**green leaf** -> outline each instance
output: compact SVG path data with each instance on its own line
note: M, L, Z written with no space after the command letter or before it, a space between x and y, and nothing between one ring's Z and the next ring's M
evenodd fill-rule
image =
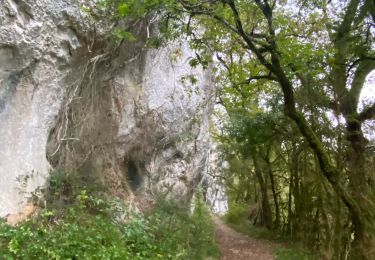
M128 4L124 3L119 3L121 4L118 4L117 8L117 12L120 17L124 17L128 15L130 11L130 8Z
M137 40L136 38L131 32L125 31L119 28L117 28L114 32L115 37L119 39L124 40L129 42L133 42Z

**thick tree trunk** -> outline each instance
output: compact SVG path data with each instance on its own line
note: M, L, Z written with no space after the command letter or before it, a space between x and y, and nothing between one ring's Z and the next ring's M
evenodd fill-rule
M260 188L261 198L261 208L262 206L261 213L262 226L263 224L267 229L271 229L272 227L272 213L269 202L267 188L266 183L263 177L258 160L255 149L252 149L252 157L254 165L256 176L258 180Z
M366 166L365 149L365 139L362 131L360 122L356 120L350 120L348 117L347 122L347 136L350 146L348 150L348 162L349 176L351 192L354 198L363 210L363 214L360 219L353 215L354 240L352 246L352 257L362 257L364 256L368 259L375 259L375 241L374 235L375 229L374 222L375 208L373 198L371 198L371 188L368 179Z

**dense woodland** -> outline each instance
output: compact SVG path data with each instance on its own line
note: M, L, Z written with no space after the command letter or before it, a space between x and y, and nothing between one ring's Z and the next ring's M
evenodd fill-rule
M110 1L100 1L100 5L87 2L82 8L96 17L99 21L109 17L113 21L125 20L124 25L141 18L150 19L150 27L160 32L148 39L150 46L158 47L171 40L188 41L197 56L189 62L191 66L202 66L213 71L218 89L216 102L226 109L219 116L226 119L215 132L229 167L222 177L226 183L231 205L245 205L248 209L248 216L255 224L279 231L319 251L326 259L375 259L375 162L374 125L375 101L360 103L361 92L365 84L374 86L375 52L374 48L375 32L374 24L375 5L372 0L256 0L251 1L235 0L152 0L138 1L114 0ZM115 30L117 36L125 40L135 40L129 28L118 25Z

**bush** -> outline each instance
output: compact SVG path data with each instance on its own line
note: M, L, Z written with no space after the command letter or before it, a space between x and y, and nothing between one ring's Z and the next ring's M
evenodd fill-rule
M158 247L166 252L174 252L174 256L169 254L167 258L165 254L163 259L206 259L208 257L216 258L219 256L219 252L214 242L214 231L212 219L206 206L203 201L201 191L198 190L195 199L195 207L193 213L190 215L190 208L173 201L167 201L163 199L159 200L155 211L147 217L151 225L155 228L153 232L159 242Z
M237 225L242 223L246 222L248 215L247 217L248 211L248 207L244 205L237 203L233 202L229 204L229 208L228 211L225 216L226 222Z
M174 202L161 200L154 211L146 217L129 212L123 202L113 198L109 199L99 195L85 186L79 188L75 178L71 176L64 176L61 172L50 177L46 190L47 208L40 211L37 216L15 227L7 225L4 221L0 221L0 253L1 259L23 259L27 260L42 259L142 259L204 259L208 256L217 257L218 252L213 241L213 229L209 213L202 201L201 195L197 196L195 211L191 215L188 207Z
M51 223L47 218L53 214L48 212L43 220L33 221L28 221L16 227L11 227L2 223L0 231L0 239L2 246L0 249L0 253L8 259L109 259L127 259L132 255L126 246L123 234L118 230L116 226L103 216L82 215L76 213L72 210L70 214L64 218L59 219L57 223Z

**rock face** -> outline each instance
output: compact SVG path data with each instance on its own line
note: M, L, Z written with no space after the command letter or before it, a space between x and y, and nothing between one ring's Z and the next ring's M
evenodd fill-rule
M72 24L80 15L69 3L62 1L35 1L35 3L26 3L34 1L23 1L3 0L0 7L0 216L17 211L20 207L26 192L33 190L37 186L43 184L43 177L47 174L49 166L46 156L46 147L49 131L54 125L67 89L67 77L72 71L70 64L72 59L70 54L80 47L80 43L72 28L76 28L77 24Z
M201 68L191 69L187 63L193 55L185 43L176 43L157 50L146 49L141 41L147 37L149 24L145 20L134 29L140 40L136 43L114 42L105 38L108 32L105 28L99 28L82 14L76 0L2 0L0 7L0 217L17 212L25 205L27 197L38 187L43 186L51 168L64 168L102 180L113 192L125 195L129 199L148 193L154 196L161 193L185 200L189 200L208 169L208 157L210 149L209 130L209 115L212 108L212 85L209 71ZM194 86L188 79L191 74L199 80Z
M221 174L225 170L224 163L223 159L221 158L221 154L215 142L211 142L210 147L209 161L208 166L208 170L204 177L202 184L205 196L206 204L210 207L212 212L221 215L225 214L228 210L228 203L227 196L225 190L225 186L224 179L222 179Z

